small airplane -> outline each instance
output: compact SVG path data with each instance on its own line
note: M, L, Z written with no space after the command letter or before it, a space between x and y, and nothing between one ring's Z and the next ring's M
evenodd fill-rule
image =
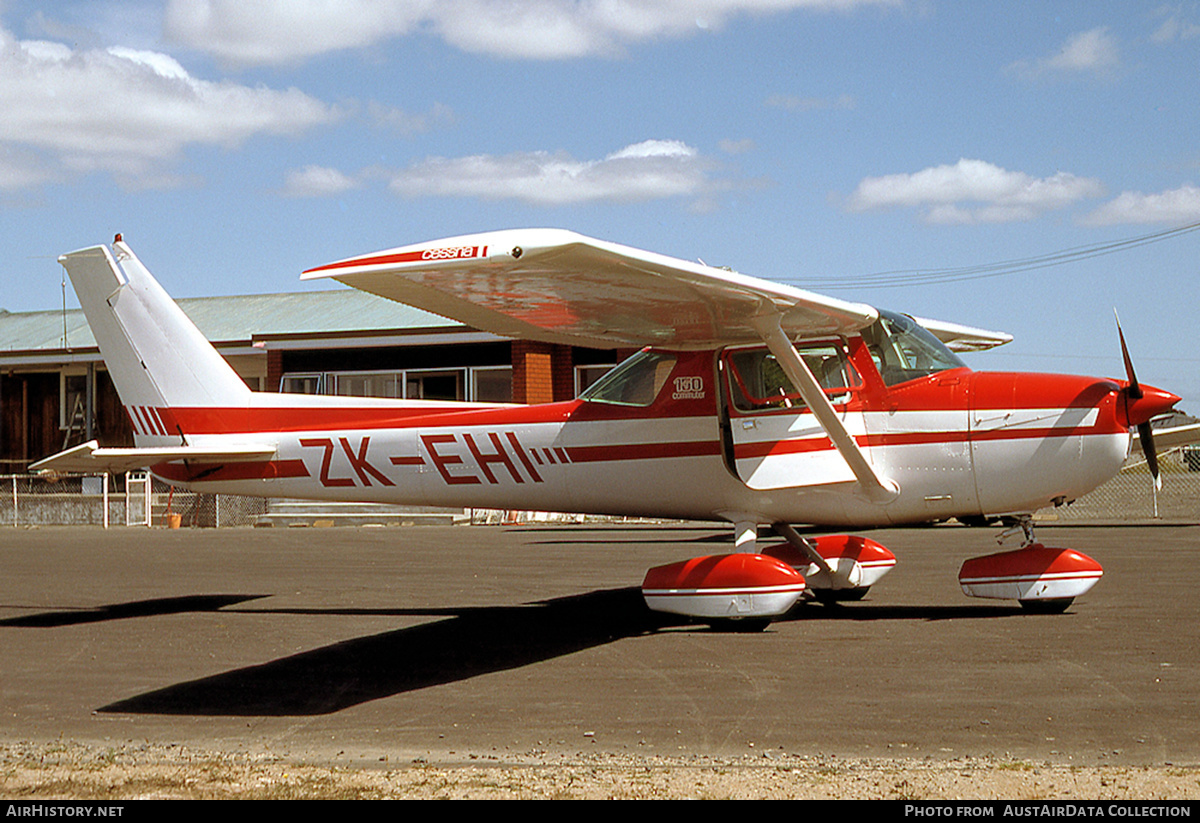
M521 229L454 237L349 258L306 271L301 279L328 278L505 336L608 349L638 349L574 400L536 406L300 395L251 392L120 239L61 256L134 429L134 448L102 448L95 440L40 461L34 469L53 471L121 471L149 465L158 478L199 491L265 496L728 521L733 527L733 551L650 569L641 586L648 607L727 627L757 630L808 595L827 602L860 599L897 561L889 549L866 537L828 532L958 519L970 525L1001 524L1023 537L1022 548L968 560L958 574L966 595L1014 599L1033 611L1061 611L1098 581L1103 569L1080 551L1043 546L1033 536L1032 513L1071 502L1114 476L1128 456L1134 427L1157 480L1150 421L1181 398L1137 382L1122 333L1127 379L971 371L955 353L1006 344L1010 335L900 314L556 229ZM785 542L760 547L759 530L769 525Z

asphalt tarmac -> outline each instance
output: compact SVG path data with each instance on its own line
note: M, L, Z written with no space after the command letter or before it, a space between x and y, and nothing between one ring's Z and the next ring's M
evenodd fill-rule
M1104 564L1105 577L1063 615L1032 615L1009 603L964 597L955 578L963 559L997 550L993 530L946 527L870 532L897 555L900 563L862 602L835 607L807 603L760 634L721 633L645 611L637 588L648 566L728 550L728 530L701 526L428 527L181 530L70 528L12 529L0 534L0 739L6 742L170 745L352 763L490 760L584 751L653 756L788 754L947 759L974 756L1082 765L1194 764L1200 762L1200 526L1040 527L1042 542L1083 550Z

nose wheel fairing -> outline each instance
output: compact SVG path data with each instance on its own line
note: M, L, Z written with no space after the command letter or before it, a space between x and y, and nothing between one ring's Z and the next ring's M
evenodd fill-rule
M1039 610L1035 604L1067 606L1075 598L1089 591L1104 573L1100 564L1087 555L1072 549L1046 547L1038 542L1019 549L970 559L961 566L958 579L964 593L973 597L1001 599L1015 599L1029 608Z

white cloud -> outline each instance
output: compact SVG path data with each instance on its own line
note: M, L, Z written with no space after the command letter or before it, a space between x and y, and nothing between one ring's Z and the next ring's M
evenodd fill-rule
M1168 16L1155 32L1150 37L1151 43L1164 44L1192 39L1200 35L1200 25L1181 19L1177 14L1167 11Z
M1107 225L1133 223L1137 224L1154 223L1183 223L1200 221L1200 188L1187 184L1176 189L1154 194L1126 191L1086 216L1083 222L1090 225Z
M609 155L606 160L619 160L633 158L693 158L698 156L698 152L681 141L669 140L656 140L652 139L628 146Z
M300 169L287 172L283 193L286 197L316 197L337 195L358 187L361 183L336 169L314 165L308 165Z
M42 157L44 165L38 172L26 171L24 179L45 178L48 168L58 173L110 172L126 186L160 185L177 180L167 169L187 145L197 144L235 146L254 135L292 135L339 117L337 110L295 89L279 90L195 79L175 60L166 54L128 49L74 50L61 44L44 41L17 41L6 30L0 32L0 147L29 159L33 153ZM7 180L22 180L19 169L4 175Z
M780 13L798 9L845 11L861 6L899 5L901 0L509 0L503 3L492 0L342 0L339 4L317 0L170 0L165 13L165 29L170 38L234 64L255 65L293 62L331 51L361 48L413 33L434 33L461 50L514 58L555 59L620 53L627 44L719 28L735 17Z
M845 205L854 212L900 207L924 209L924 219L929 222L950 223L1009 222L1032 219L1042 212L1067 206L1083 198L1101 196L1104 187L1096 180L1061 172L1045 178L1035 178L1022 172L1009 171L982 160L960 159L956 164L931 167L915 173L866 178L860 182Z
M48 170L36 154L9 146L0 146L0 191L29 188L54 179L53 173Z
M1116 40L1104 26L1084 32L1072 35L1058 53L1044 61L1045 68L1072 71L1088 71L1112 66L1120 62Z
M1010 70L1031 77L1048 74L1079 73L1093 73L1109 70L1116 67L1120 61L1119 47L1116 38L1108 32L1107 27L1100 27L1071 35L1059 51L1049 57L1019 61L1009 66Z
M577 160L564 153L527 152L504 155L479 155L457 158L430 158L392 176L389 187L399 195L412 198L428 196L474 197L487 200L513 199L539 205L561 205L599 201L626 202L702 194L711 186L707 174L710 164L696 150L679 141L649 140L616 151L599 160Z

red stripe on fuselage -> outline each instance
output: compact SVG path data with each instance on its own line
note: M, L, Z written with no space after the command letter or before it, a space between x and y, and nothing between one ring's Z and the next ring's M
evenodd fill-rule
M390 407L386 408L354 407L223 408L172 408L174 422L188 435L262 433L327 430L331 431L417 428L423 426L484 425L508 425L524 423L549 422L563 419L563 414L530 414L526 409L538 409L543 407L492 408L488 407L465 409L449 406L444 409Z
M706 456L720 455L720 444L716 441L693 441L689 442L655 443L591 446L567 446L566 451L571 463L579 463Z
M506 427L549 423L654 420L710 416L714 412L664 415L653 407L627 407L574 400L558 403L509 407L475 406L464 403L449 403L443 407L365 407L361 406L267 407L182 407L158 409L166 429L182 429L186 435L217 434L247 434L304 431L329 431L460 427L475 426Z

